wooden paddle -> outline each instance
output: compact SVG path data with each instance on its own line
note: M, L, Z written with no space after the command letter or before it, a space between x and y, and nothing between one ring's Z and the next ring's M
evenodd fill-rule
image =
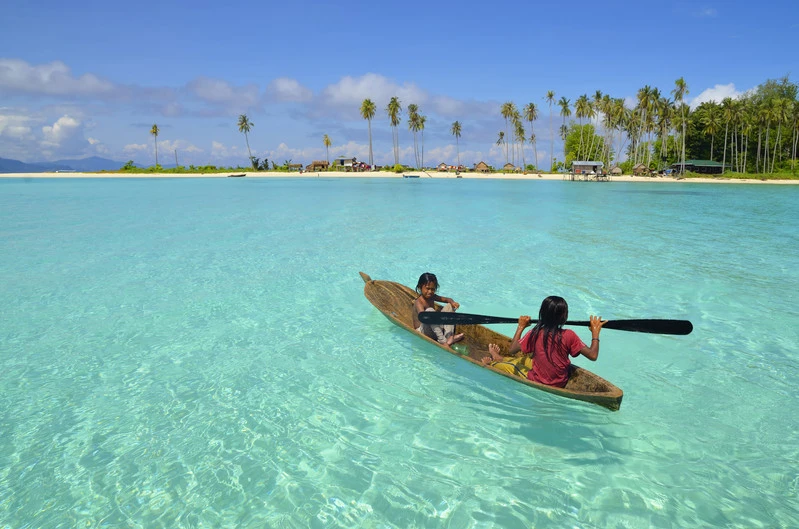
M685 320L659 319L629 319L627 320L610 320L604 324L603 329L611 329L635 332L678 335L689 335L693 329L692 322ZM489 316L454 312L434 312L430 311L418 313L419 322L430 324L471 325L482 324L517 323L519 318ZM590 321L567 321L564 325L589 327ZM533 325L539 320L530 320Z

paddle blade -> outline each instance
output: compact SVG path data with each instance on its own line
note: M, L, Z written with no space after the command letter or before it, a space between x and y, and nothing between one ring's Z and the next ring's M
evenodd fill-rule
M657 319L632 319L628 320L612 320L607 322L603 327L605 329L611 329L646 333L679 335L687 335L691 333L693 329L692 322L685 320Z

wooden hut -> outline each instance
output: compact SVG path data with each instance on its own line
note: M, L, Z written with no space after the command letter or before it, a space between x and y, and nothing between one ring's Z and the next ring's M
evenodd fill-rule
M508 172L517 172L518 168L511 163L506 163L503 167L503 172L507 173Z
M326 161L314 161L306 167L306 171L311 172L326 171L330 164Z
M449 168L449 166L445 163L443 162L437 165L437 171L442 172L447 172Z
M612 168L610 172L611 175L616 176L622 175L622 169L618 166L616 166Z
M485 162L481 161L475 165L474 170L475 172L482 173L489 173L491 170L489 166Z
M634 166L632 170L634 176L650 176L650 170L644 163L639 163Z

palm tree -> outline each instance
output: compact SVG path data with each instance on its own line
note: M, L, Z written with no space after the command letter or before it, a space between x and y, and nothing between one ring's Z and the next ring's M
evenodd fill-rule
M560 133L561 137L564 141L564 162L566 162L565 141L567 131L566 122L567 117L571 116L571 111L569 106L570 102L567 98L561 97L557 104L561 107L560 115L562 116L563 120L562 124L560 128Z
M538 118L539 113L537 108L535 104L531 102L526 105L523 110L524 114L524 118L530 123L531 133L530 140L534 148L535 164L536 169L538 169L538 161L536 140L536 136L534 132L534 123Z
M586 159L591 159L583 156L583 131L582 120L584 117L588 117L589 113L590 105L587 95L583 93L577 100L575 104L575 116L579 119L580 125L580 141L577 155L579 160Z
M395 165L399 165L399 149L398 132L397 127L400 122L400 117L402 109L401 103L398 97L394 96L390 100L386 108L387 113L393 130L393 145Z
M504 148L505 143L506 145L505 138L505 132L503 131L499 131L498 136L498 140L497 138L496 144L502 148Z
M253 158L250 149L248 138L248 134L253 126L255 125L251 122L250 122L246 114L240 114L238 120L238 130L245 135L245 139L248 151L249 159L252 164Z
M158 160L157 153L158 155L157 146L157 138L160 131L160 130L157 125L158 124L154 124L151 129L150 132L154 137L155 151L155 162L156 168L158 165Z
M360 110L360 114L362 118L368 121L369 139L369 162L371 168L374 164L372 144L371 121L374 118L376 110L376 105L372 100L367 98L362 103Z
M683 102L685 95L689 93L687 85L683 77L681 77L675 81L675 87L672 93L675 98L675 105L679 106L681 112L682 130L682 141L681 168L681 172L684 172L685 168L685 145L686 127L685 106Z
M419 128L419 120L420 116L418 112L418 107L416 104L410 103L407 108L409 118L408 121L409 130L413 133L414 145L414 151L416 168L418 169L420 164L417 135Z
M513 123L514 125L514 132L515 140L519 143L521 151L523 173L524 171L526 174L526 161L524 155L524 149L525 137L526 133L522 123L521 119L515 119Z
M426 116L420 115L418 119L418 129L420 133L421 139L421 148L420 165L421 169L424 169L424 132L426 120Z
M326 159L329 165L329 148L332 144L331 140L327 134L324 134L323 139L323 145L325 146L326 150Z
M509 101L502 104L501 109L501 114L505 120L506 136L508 132L508 121L513 115L516 111L516 107L514 103ZM510 162L509 161L509 157L507 143L505 147L506 159L506 163Z
M728 136L729 124L733 117L733 100L729 97L727 97L722 100L721 108L722 112L722 116L724 120L725 124L725 130L723 154L722 171L726 168L727 140Z
M462 129L461 124L458 120L452 123L450 132L456 139L457 158L458 164L458 168L456 171L460 169L459 148L459 139L461 136Z
M550 135L551 139L550 158L550 172L553 164L554 144L554 136L552 120L553 117L552 110L553 103L555 102L555 92L550 90L546 94L545 98L549 105L550 117Z

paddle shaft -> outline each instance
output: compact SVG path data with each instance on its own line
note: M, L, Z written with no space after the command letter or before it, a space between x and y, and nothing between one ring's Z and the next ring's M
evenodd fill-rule
M604 324L603 329L610 329L646 333L680 335L686 335L691 333L693 329L692 322L685 320L659 319L630 319L628 320L609 320ZM418 313L419 322L430 324L475 325L509 323L518 323L518 318L490 316L451 312L435 312L430 311ZM590 326L590 321L567 321L564 325L573 326ZM530 320L531 324L536 324L539 320Z

